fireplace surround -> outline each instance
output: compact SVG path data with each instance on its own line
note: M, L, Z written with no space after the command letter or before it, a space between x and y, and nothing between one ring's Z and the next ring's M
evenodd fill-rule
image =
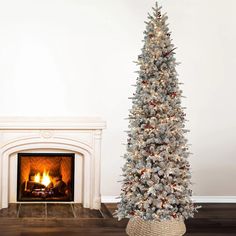
M19 181L18 175L19 169L19 159L23 157L35 156L39 158L46 154L51 157L50 161L55 161L54 166L59 165L56 162L57 155L72 156L74 157L72 172L73 176L71 180L61 177L63 182L67 184L72 184L66 186L68 192L73 185L73 193L68 194L69 198L58 199L58 201L62 200L66 202L82 203L85 208L96 209L100 209L101 202L100 185L100 172L101 146L102 130L106 127L106 123L99 118L61 117L2 117L0 120L0 208L7 208L9 203L14 203L26 200L20 197L17 188ZM32 169L30 174L22 181L29 186L26 181L32 180L39 173L35 173L35 165L32 164ZM56 178L60 180L60 171L55 168L49 178ZM51 193L47 192L48 198L43 199L44 195L37 201L50 201L49 197ZM43 167L40 167L40 175L43 176ZM48 171L45 165L45 173ZM36 161L40 162L40 158ZM22 188L23 183L20 183Z

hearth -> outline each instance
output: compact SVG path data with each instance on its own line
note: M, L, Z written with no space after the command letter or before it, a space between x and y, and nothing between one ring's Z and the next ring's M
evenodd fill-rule
M18 163L17 186L17 201L74 201L74 162L75 154L71 153L18 153Z

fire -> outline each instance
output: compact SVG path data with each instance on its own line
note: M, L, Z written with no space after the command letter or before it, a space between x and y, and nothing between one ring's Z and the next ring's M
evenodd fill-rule
M34 177L34 181L38 183L40 183L40 179L41 179L40 173L37 173Z
M47 187L50 183L51 181L49 174L50 173L45 171L43 172L43 176L41 182L41 183Z
M51 183L51 179L49 173L49 171L45 171L45 169L42 176L41 175L39 172L34 176L34 181L38 183L40 183L46 186L46 187Z

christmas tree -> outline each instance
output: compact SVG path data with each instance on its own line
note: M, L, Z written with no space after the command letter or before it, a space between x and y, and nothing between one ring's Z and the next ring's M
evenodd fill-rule
M144 220L156 220L160 221L176 219L180 218L185 219L192 217L196 209L191 199L192 192L190 188L191 180L190 166L188 160L189 150L185 134L187 131L185 128L185 114L181 102L182 92L179 85L176 67L177 63L175 59L175 48L170 37L170 31L166 22L168 17L160 12L161 8L156 5L153 9L153 15L149 14L144 33L144 44L141 55L139 55L137 63L139 67L138 76L136 84L136 90L132 98L132 108L129 115L129 125L127 149L125 156L125 164L123 168L123 179L121 195L121 200L116 213L119 219L125 218L139 217Z

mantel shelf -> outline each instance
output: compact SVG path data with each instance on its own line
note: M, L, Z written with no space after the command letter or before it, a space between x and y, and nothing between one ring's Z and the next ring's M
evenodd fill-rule
M102 118L96 117L0 117L0 130L16 130L21 129L19 130L26 129L65 129L72 130L70 129L77 130L92 130L105 129L106 127L106 122L101 119Z

